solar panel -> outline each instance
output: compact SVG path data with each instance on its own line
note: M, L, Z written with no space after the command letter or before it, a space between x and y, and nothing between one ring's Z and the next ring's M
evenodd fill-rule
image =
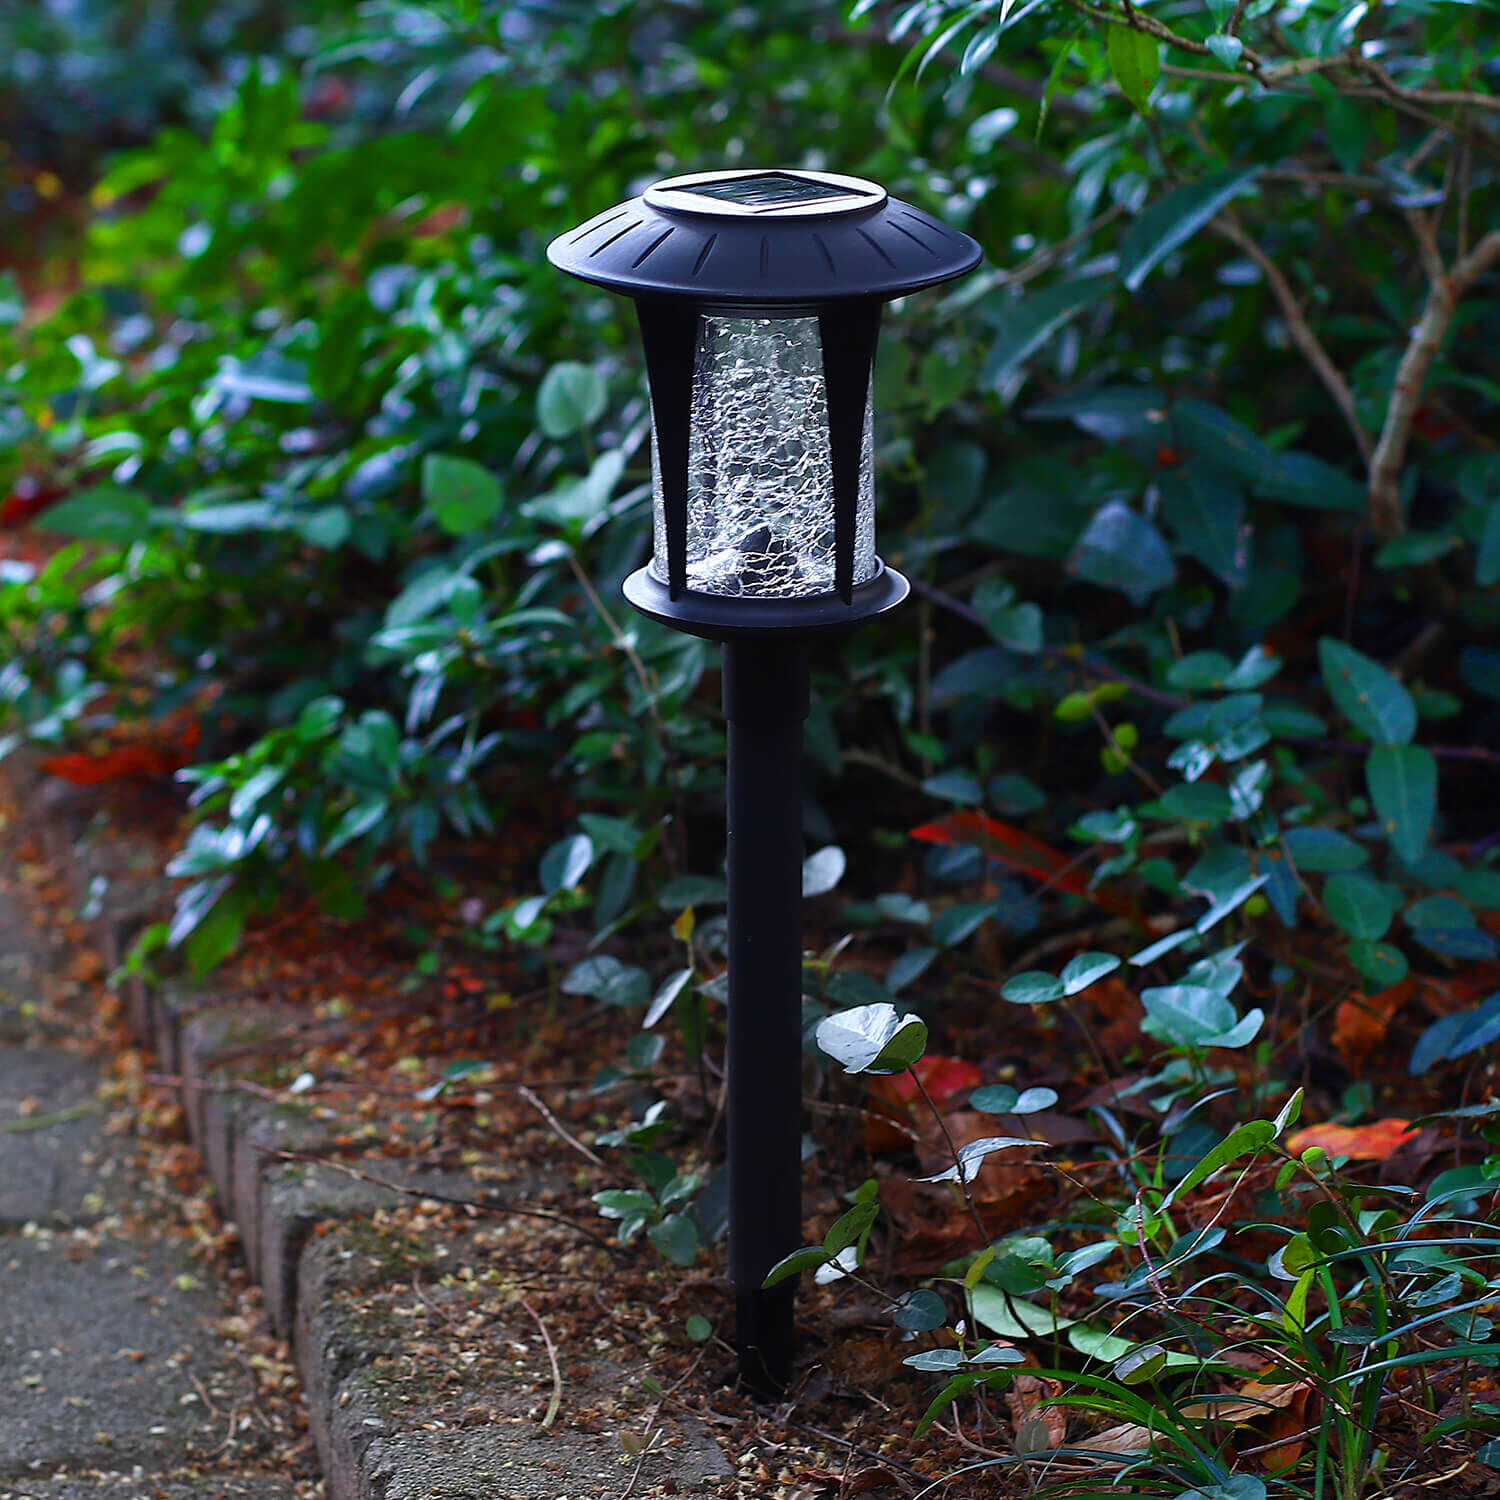
M857 190L841 186L834 186L778 172L764 172L681 187L678 191L755 208L772 208L813 203L829 199L862 196Z

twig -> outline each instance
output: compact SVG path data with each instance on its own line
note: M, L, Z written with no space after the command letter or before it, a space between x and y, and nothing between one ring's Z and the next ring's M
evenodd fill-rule
M785 1425L810 1433L824 1440L835 1443L883 1467L925 1482L930 1477L892 1458L820 1428L788 1416L783 1419Z
M1224 211L1215 221L1215 227L1250 257L1261 270L1282 312L1291 339L1317 376L1341 413L1354 438L1362 460L1368 468L1373 450L1370 437L1359 418L1351 389L1307 321L1300 302L1279 267L1230 212Z
M1093 19L1109 24L1125 26L1152 36L1182 50L1201 56L1215 56L1206 45L1181 36L1163 23L1133 7L1121 15L1083 0L1071 0L1073 7ZM1245 47L1241 55L1246 64L1258 72L1264 65L1264 59L1251 48Z
M670 746L658 703L654 680L641 657L619 626L570 548L567 553L567 562L577 581L610 634L612 642L626 657L639 684L656 732L656 737L664 754L669 754Z
M17 1133L39 1130L74 1120L94 1111L98 1107L93 1100L46 1114L27 1117L0 1123L0 1132Z
M1102 212L1076 231L1054 245L1048 246L1038 251L1011 271L999 273L997 284L1012 286L1023 285L1033 279L1100 230L1107 227L1126 212L1124 204L1117 204Z
M542 1116L552 1130L566 1143L576 1150L594 1165L602 1167L606 1164L601 1158L564 1127L546 1103L527 1086L522 1085L517 1088L518 1096L534 1107Z
M674 1392L694 1374L707 1352L710 1345L705 1343L684 1373L661 1393L647 1418L641 1448L629 1482L620 1500L630 1500L644 1467L645 1461L653 1451L652 1440L658 1418L664 1405Z
M922 783L921 779L914 776L875 753L856 747L847 747L840 750L840 761L846 764L859 764L875 769L895 781L910 788L920 790Z
M1184 707L1190 700L1185 696L1158 689L1089 656L1080 647L1061 645L1043 645L1041 654L1052 659L1065 661L1080 669L1111 681L1121 682L1149 700L1175 708ZM913 591L931 599L935 604L981 629L986 629L983 617L969 605L938 588L914 577L910 580Z
M1488 764L1500 764L1500 751L1478 746L1425 745L1430 753L1440 759L1472 760ZM1365 754L1371 749L1371 745L1341 740L1285 736L1288 742L1309 748L1335 752Z
M556 1419L560 1406L563 1386L554 1344L544 1321L527 1300L518 1294L517 1299L537 1325L543 1339L550 1367L552 1382L552 1394L541 1422L543 1428L549 1428Z
M961 1154L949 1129L947 1122L914 1067L908 1067L907 1071L938 1125L956 1169L958 1181L963 1197L978 1231L981 1245L987 1241L988 1234L971 1190L968 1164Z
M1360 56L1354 60L1357 69L1375 80L1381 91L1397 98L1438 106L1471 107L1491 112L1500 111L1500 96L1468 91L1450 91L1406 88L1396 82L1382 65L1373 59Z
M1426 305L1399 364L1380 437L1371 460L1369 494L1371 528L1385 541L1406 530L1401 507L1400 480L1408 441L1426 377L1441 348L1457 303L1474 282L1500 262L1500 230L1491 230L1445 272L1425 219L1414 213L1410 216L1430 282Z
M263 1156L324 1166L355 1179L365 1181L402 1196L495 1215L533 1218L563 1225L606 1251L613 1257L619 1254L617 1247L588 1228L562 1215L534 1208L525 1208L507 1203L469 1199L401 1185L327 1156L253 1144L253 1148Z

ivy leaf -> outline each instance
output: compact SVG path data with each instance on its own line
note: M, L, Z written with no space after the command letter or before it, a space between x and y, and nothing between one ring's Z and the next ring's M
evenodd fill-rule
M1060 978L1064 996L1072 996L1087 988L1103 977L1120 967L1121 960L1117 956L1098 952L1086 952L1076 956L1063 968Z
M463 457L431 452L424 459L421 472L421 496L444 530L455 536L467 535L489 526L504 505L504 495L498 481L479 463Z
M1014 1004L1033 1005L1049 1002L1063 997L1067 992L1059 979L1044 971L1028 971L1014 976L1005 983L1001 992L1004 999Z
M1319 641L1319 658L1325 685L1341 712L1357 730L1379 745L1404 745L1412 739L1417 725L1417 712L1410 694L1402 684L1381 665L1350 646L1326 636Z
M1389 928L1395 912L1395 904L1384 889L1370 877L1363 874L1346 872L1332 875L1324 885L1323 903L1329 917L1349 938L1374 942L1383 937Z
M834 844L819 849L804 861L801 877L801 890L804 897L817 896L833 890L842 878L846 867L846 857L843 850Z
M1033 1138L996 1136L984 1138L969 1143L959 1149L954 1165L942 1172L913 1180L924 1182L952 1181L966 1183L972 1182L982 1168L984 1160L992 1153L1009 1148L1024 1146L1035 1147L1046 1143Z
M882 1002L841 1011L820 1022L816 1030L816 1041L820 1049L851 1073L869 1072L886 1074L902 1072L921 1057L926 1044L927 1028L920 1018L911 1014L900 1016L892 1005Z
M1222 33L1215 33L1207 38L1205 44L1216 59L1227 68L1232 69L1236 68L1243 52L1243 43L1239 38Z
M1414 1075L1421 1075L1437 1060L1454 1060L1490 1043L1500 1037L1500 993L1488 997L1479 1007L1442 1018L1426 1030L1414 1049L1408 1066Z
M590 426L603 414L607 404L607 390L602 376L591 366L575 361L563 361L551 367L542 380L537 397L537 412L539 424L547 438L561 439Z
M673 1264L684 1267L692 1264L698 1252L700 1241L696 1224L687 1214L674 1213L668 1215L647 1230L647 1236L663 1256Z
M1107 54L1112 74L1121 91L1141 114L1149 113L1150 95L1161 70L1159 42L1145 32L1123 24L1110 24L1107 36Z
M1366 766L1367 785L1377 814L1393 848L1407 862L1415 861L1426 847L1436 811L1437 779L1436 761L1430 751L1419 745L1382 745L1375 746L1368 756Z
M1164 1212L1181 1195L1190 1191L1226 1165L1265 1148L1277 1135L1276 1125L1269 1121L1254 1121L1238 1127L1198 1161L1179 1181L1169 1193L1161 1205Z
M1349 943L1348 956L1350 961L1360 973L1382 989L1387 989L1401 981L1408 972L1408 962L1401 950L1388 943L1357 940Z

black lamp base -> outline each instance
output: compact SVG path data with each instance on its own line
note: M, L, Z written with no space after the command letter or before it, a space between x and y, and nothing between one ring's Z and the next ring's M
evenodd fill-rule
M675 629L711 640L724 642L795 632L810 636L838 634L902 604L911 589L906 577L882 563L876 577L854 588L849 604L835 595L780 599L710 595L687 590L673 600L668 588L646 566L629 575L621 588L628 602L641 613Z

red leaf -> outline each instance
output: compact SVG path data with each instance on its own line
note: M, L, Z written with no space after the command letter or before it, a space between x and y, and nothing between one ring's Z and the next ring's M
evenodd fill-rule
M919 1091L909 1071L873 1079L865 1127L866 1148L874 1155L911 1146L914 1114L919 1102ZM941 1108L957 1095L979 1087L985 1077L976 1065L961 1058L934 1054L925 1056L915 1064L914 1070L936 1105Z
M1016 827L971 810L961 810L911 830L911 838L944 845L976 845L989 856L1066 893L1082 897L1143 927L1143 917L1134 900L1108 885L1091 885L1077 858L1070 858L1051 846Z
M50 757L39 762L42 771L78 786L92 786L134 779L147 779L170 775L184 763L182 757L170 755L149 743L120 746L97 756L77 753Z
M1310 1126L1296 1132L1287 1139L1287 1149L1297 1155L1314 1146L1320 1147L1331 1155L1342 1155L1357 1159L1384 1160L1408 1139L1409 1123L1406 1119L1392 1117L1353 1127L1329 1123Z

